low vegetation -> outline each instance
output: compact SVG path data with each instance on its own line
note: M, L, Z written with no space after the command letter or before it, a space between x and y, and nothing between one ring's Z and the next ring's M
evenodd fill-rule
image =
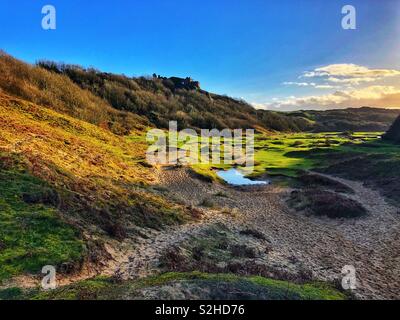
M87 300L153 299L208 299L212 300L229 299L298 300L343 300L348 298L347 296L330 285L318 282L314 282L303 284L296 284L257 276L243 277L230 274L215 274L195 272L185 273L172 272L135 281L117 282L113 279L101 277L79 282L68 286L45 292L35 289L28 291L12 288L0 291L0 298L14 299L51 300Z
M288 282L301 284L313 281L313 277L311 272L301 266L295 270L288 270L268 263L270 253L273 249L266 236L259 232L254 230L243 230L239 232L234 232L228 229L221 224L217 224L203 230L200 235L194 236L176 245L166 249L160 259L160 266L163 271L168 272L190 272L199 271L209 273L230 273L243 276L250 276L257 275L278 280L283 280Z
M44 69L26 64L0 51L0 91L5 93L53 110L96 125L120 135L125 135L136 130L142 130L149 124L147 120L135 114L114 109L104 100L94 95L89 90L83 90L66 76L48 71Z
M44 265L53 265L59 267L69 265L68 269L78 269L82 261L85 248L78 231L61 220L56 208L58 203L58 193L45 182L32 176L22 167L18 165L18 160L11 158L4 154L0 154L2 160L0 171L0 281L25 272L39 272ZM7 158L8 164L4 163Z
M309 170L335 175L347 179L361 181L367 186L380 191L383 196L396 205L400 204L400 183L397 178L400 174L400 146L386 139L380 139L382 132L352 132L332 133L322 133L262 134L256 135L255 148L255 164L251 171L247 171L248 176L253 178L265 175L277 183L289 184L293 187L300 188L312 187L336 192L349 194L353 192L348 186L318 174L309 174ZM216 170L229 168L229 165L204 165L192 166L198 175L205 177L206 181L220 181L216 174ZM243 168L245 174L247 169Z
M376 143L381 133L375 132L341 133L292 133L270 134L256 134L254 147L255 151L255 160L254 167L250 168L241 168L251 177L255 177L267 174L271 176L300 177L305 171L327 166L335 160L339 160L343 158L342 153L365 153L369 149L364 147L365 143ZM202 176L209 181L220 181L215 171L217 169L227 169L232 166L224 164L221 152L221 164L205 164L193 165L192 168L197 174Z
M347 156L344 154L340 162L334 163L321 170L326 173L332 174L346 178L361 181L366 185L377 190L391 202L395 205L400 205L400 182L398 178L400 171L400 166L399 147L397 146L381 143L374 152L368 152L368 147L366 151L355 156ZM393 151L391 152L385 152L384 149Z
M301 210L316 216L325 216L336 219L339 218L356 218L361 217L367 214L366 209L356 201L334 192L314 189L307 189L292 192L288 203L297 210Z
M44 265L51 264L55 265L70 264L73 269L78 270L87 253L83 248L90 244L88 238L94 235L107 239L109 237L122 240L126 237L140 234L140 228L146 227L160 229L167 225L181 223L193 217L191 211L153 191L148 186L154 179L152 169L143 164L146 147L144 138L133 133L129 136L119 136L106 129L23 100L0 93L0 182L1 186L0 203L1 227L0 238L0 278L4 279L26 272L38 272Z
M382 132L386 131L399 114L400 110L392 109L375 108L367 107L360 108L352 108L321 111L310 110L304 111L297 111L289 113L289 116L300 117L308 120L313 123L312 130L314 132L342 132L355 131Z

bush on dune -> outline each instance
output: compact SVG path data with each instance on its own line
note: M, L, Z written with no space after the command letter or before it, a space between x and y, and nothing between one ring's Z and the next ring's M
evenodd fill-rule
M354 200L333 192L313 189L306 189L308 190L294 191L292 192L288 203L297 210L304 210L307 212L317 216L326 216L330 218L355 218L363 216L367 214L366 209L360 204Z

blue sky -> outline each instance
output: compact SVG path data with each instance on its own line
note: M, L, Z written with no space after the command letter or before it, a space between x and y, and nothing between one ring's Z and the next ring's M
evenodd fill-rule
M0 14L0 48L21 59L32 63L42 58L95 67L102 70L130 75L148 75L154 72L167 76L189 76L200 81L203 88L210 91L243 98L259 107L269 108L295 109L300 107L325 108L332 100L334 106L370 103L379 106L382 99L393 108L400 100L400 85L400 78L396 71L400 69L400 0L328 0L281 0L277 1L257 0L156 0L70 1L52 0L41 1L15 0L2 0ZM46 31L41 28L41 8L48 4L54 5L57 11L57 30ZM345 30L341 29L342 7L348 3L357 9L357 30ZM328 98L337 92L357 96L361 89L360 100ZM316 77L304 77L305 73L324 67ZM324 106L312 97L326 97L328 103ZM345 81L350 78L358 78L362 70L361 81ZM380 73L375 70L388 70Z

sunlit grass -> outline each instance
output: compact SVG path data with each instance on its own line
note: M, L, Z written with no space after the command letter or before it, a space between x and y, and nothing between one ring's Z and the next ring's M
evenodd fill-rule
M317 153L326 154L331 152L358 153L364 153L368 152L375 153L395 153L399 151L397 147L387 143L382 142L379 138L382 133L378 132L362 132L350 133L330 132L328 133L279 133L270 135L260 134L256 135L254 144L255 154L253 167L243 168L244 172L249 176L255 177L263 174L274 175L281 175L294 177L304 170L308 170L326 165L329 161L322 156L318 158ZM221 152L220 159L220 163L198 164L191 166L196 172L213 180L219 180L215 171L219 169L224 170L231 168L234 164L224 164L223 159L223 152ZM378 147L373 143L379 143Z

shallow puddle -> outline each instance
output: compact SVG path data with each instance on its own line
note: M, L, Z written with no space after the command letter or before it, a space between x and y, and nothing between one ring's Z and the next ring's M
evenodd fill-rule
M265 185L270 184L270 181L266 181L252 180L245 177L244 176L242 172L237 169L233 168L226 171L222 170L217 172L217 175L227 183L231 185L237 186L254 185Z

